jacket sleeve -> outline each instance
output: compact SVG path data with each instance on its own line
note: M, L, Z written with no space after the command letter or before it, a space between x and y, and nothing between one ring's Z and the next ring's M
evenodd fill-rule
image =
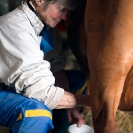
M55 108L56 106L60 101L65 91L61 88L57 87L54 86L55 80L53 75L51 71L50 70L50 64L47 60L43 60L43 53L40 49L40 44L39 40L34 31L34 30L30 24L30 23L24 20L19 20L15 18L12 18L15 16L10 16L12 17L7 17L6 20L2 19L0 19L0 60L1 64L0 71L0 79L7 85L11 85L15 88L16 92L21 93L26 97L38 99L40 101L41 101L51 109Z

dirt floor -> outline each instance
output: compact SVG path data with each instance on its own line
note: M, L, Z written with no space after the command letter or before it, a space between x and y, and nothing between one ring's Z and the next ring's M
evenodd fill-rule
M117 129L117 133L133 133L133 111L131 112L127 112L118 110L116 114L115 120L116 122ZM84 111L81 113L86 122L89 126L93 127L92 121L92 117L91 110L87 111Z

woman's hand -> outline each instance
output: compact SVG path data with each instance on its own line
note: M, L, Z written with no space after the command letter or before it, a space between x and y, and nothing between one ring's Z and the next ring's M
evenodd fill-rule
M79 128L80 126L81 128L82 124L85 124L85 122L78 110L75 108L71 108L73 109L67 109L67 113L68 119L70 124L77 124Z

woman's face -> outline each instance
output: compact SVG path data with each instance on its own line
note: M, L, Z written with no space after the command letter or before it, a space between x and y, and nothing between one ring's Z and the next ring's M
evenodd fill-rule
M48 25L53 28L62 20L66 20L68 10L64 7L63 6L59 6L56 4L48 4L46 8L45 9L45 4L43 0L43 3L39 6L36 7L36 11L39 17L43 23Z

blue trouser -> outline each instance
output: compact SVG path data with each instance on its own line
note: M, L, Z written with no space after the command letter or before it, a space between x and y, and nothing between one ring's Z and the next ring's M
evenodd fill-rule
M81 71L75 70L66 70L65 72L68 80L70 92L74 94L85 94L87 85L87 82L85 74Z
M39 100L31 99L27 98L8 89L10 89L9 86L7 90L0 90L0 125L5 127L9 127L10 128L12 133L46 133L46 131L53 129L52 118L51 110L41 102L37 101Z
M39 100L31 99L27 98L10 90L10 88L6 86L7 90L0 90L0 125L5 127L9 127L10 128L12 133L45 133L49 130L53 129L52 118L51 110L44 105L44 103L37 101ZM66 71L66 74L68 79L70 91L73 93L80 93L84 94L86 87L86 78L82 72L78 71ZM65 111L66 110L57 110L60 111L55 114L57 115L53 115L57 118L54 122L55 128L55 132L58 133L66 133L67 129L69 125ZM65 124L64 122L65 120Z

